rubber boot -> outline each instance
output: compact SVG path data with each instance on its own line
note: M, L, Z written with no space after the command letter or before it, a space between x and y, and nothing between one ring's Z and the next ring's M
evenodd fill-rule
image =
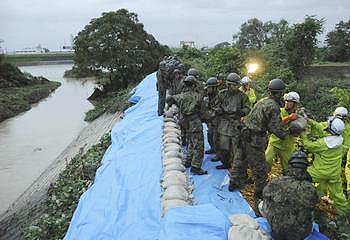
M211 148L211 149L205 151L205 154L212 154L216 152Z
M192 166L190 172L194 174L195 175L204 175L209 173L201 168L193 167Z

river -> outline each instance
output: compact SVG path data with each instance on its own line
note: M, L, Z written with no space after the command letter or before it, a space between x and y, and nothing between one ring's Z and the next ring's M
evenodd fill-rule
M42 76L50 80L63 83L58 89L47 98L34 105L30 110L0 123L0 215L24 192L56 158L74 139L78 134L87 124L83 119L86 111L90 110L93 106L90 102L85 99L93 92L94 86L92 81L62 78L64 71L71 68L71 64L60 64L56 65L44 65L20 67L22 71L28 72L36 76Z

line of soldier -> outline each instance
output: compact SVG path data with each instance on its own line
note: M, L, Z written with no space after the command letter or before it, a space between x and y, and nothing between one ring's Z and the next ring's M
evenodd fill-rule
M267 88L269 96L256 102L254 91L250 86L250 80L247 76L242 79L235 73L228 74L224 83L224 74L208 78L204 88L199 77L199 72L195 69L190 69L185 77L182 63L178 63L173 70L175 77L167 79L170 85L175 86L172 90L172 94L166 99L159 99L160 103L176 104L179 108L180 114L179 120L182 131L187 133L182 139L188 143L188 156L186 162L186 167L191 167L191 173L201 175L208 173L201 168L204 152L204 146L202 122L208 123L208 140L211 147L206 153L217 153L211 161L222 161L216 169L229 169L230 178L229 191L240 190L248 181L247 168L251 168L255 189L256 206L263 199L270 215L271 225L274 219L279 219L274 228L277 232L282 223L289 225L275 215L278 214L303 230L310 227L312 211L318 201L317 191L304 191L314 188L311 182L316 183L319 195L323 196L329 194L340 214L349 214L349 204L344 194L342 186L342 158L347 152L346 176L350 181L350 125L347 121L348 111L343 107L337 108L327 122L319 123L303 115L307 122L308 127L293 128L291 123L296 123L298 119L303 119L299 110L300 96L295 91L284 94L286 86L282 80L278 79L271 80ZM275 179L265 188L267 184L267 174L277 157L286 176ZM306 224L301 220L298 225L291 220L292 215L280 209L288 209L288 204L300 203L299 212L304 212ZM302 141L302 149L314 155L314 159L311 166L304 152L296 152L298 139ZM283 208L271 208L276 200L281 199L275 203ZM160 77L169 75L162 75L159 70L157 76L160 84ZM287 194L290 199L284 199L282 194ZM298 183L290 185L291 178ZM305 189L299 187L302 181L305 185ZM298 212L293 205L293 215ZM162 109L158 108L160 116ZM297 234L302 233L292 230ZM348 189L350 185L348 180Z

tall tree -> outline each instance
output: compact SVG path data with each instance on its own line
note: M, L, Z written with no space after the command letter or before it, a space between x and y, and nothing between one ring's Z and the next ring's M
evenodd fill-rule
M167 48L159 44L155 38L144 30L143 25L138 19L137 14L129 12L125 9L117 10L119 11L103 13L101 17L92 19L89 24L85 26L83 30L79 32L75 39L74 44L75 56L74 60L78 68L88 69L92 71L107 72L110 77L112 89L125 88L129 82L139 80L144 75L157 69L159 61L163 56L169 52Z
M346 22L342 21L341 21L337 24L336 25L334 30L328 33L326 38L327 46L327 59L331 61L349 61L350 59L350 20Z
M271 24L269 22L265 23L256 18L252 18L254 19L250 19L246 22L241 25L240 30L238 34L233 36L234 40L238 39L237 40L236 44L238 48L242 50L253 49L260 49L267 43L269 38L268 34L271 28Z
M283 45L285 50L287 61L289 65L298 78L301 71L304 67L310 65L314 59L315 51L317 43L317 35L322 32L324 19L318 19L314 16L307 16L303 23L295 24L293 26L287 35L285 36Z

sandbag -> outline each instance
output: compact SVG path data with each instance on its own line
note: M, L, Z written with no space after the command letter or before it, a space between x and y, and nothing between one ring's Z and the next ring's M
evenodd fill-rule
M170 142L165 143L163 145L163 149L170 147L175 147L180 146L181 149L181 145L178 143Z
M163 152L164 150L164 153L171 151L174 151L181 152L181 146L177 144L175 145L171 145L165 146Z
M294 135L298 135L302 133L307 127L307 120L303 117L299 115L298 114L298 118L295 120L288 123L289 131Z
M170 186L166 189L165 190L162 195L162 200L174 200L178 199L182 200L187 201L190 199L190 195L187 191L184 186L178 185L173 185L171 186Z
M164 158L163 161L163 165L164 167L175 163L175 164L179 164L182 165L182 159L180 158Z
M163 135L163 141L167 138L179 138L180 140L181 135L177 133L173 132L170 132Z
M164 129L164 135L168 134L169 133L175 133L181 135L181 130L180 130L177 128L171 127L167 127L169 128Z
M176 163L172 163L166 166L164 166L164 172L175 171L185 172L186 169L182 164L181 162L180 164L175 162Z
M175 143L180 144L180 139L178 138L172 137L170 138L164 139L164 143Z
M230 221L234 225L230 228L228 236L228 240L244 240L248 239L253 240L271 240L272 238L260 228L259 224L257 223L255 219L250 216L246 214L237 214L229 217Z
M182 153L178 151L169 151L164 153L164 158L181 158L182 160Z
M165 172L163 177L162 181L171 181L171 179L177 178L181 180L182 181L187 181L187 177L186 173L179 171L173 170L171 171Z
M170 177L171 178L167 178L163 181L162 181L161 185L163 189L166 189L172 186L179 185L181 186L187 190L192 190L187 187L187 180L186 178Z

